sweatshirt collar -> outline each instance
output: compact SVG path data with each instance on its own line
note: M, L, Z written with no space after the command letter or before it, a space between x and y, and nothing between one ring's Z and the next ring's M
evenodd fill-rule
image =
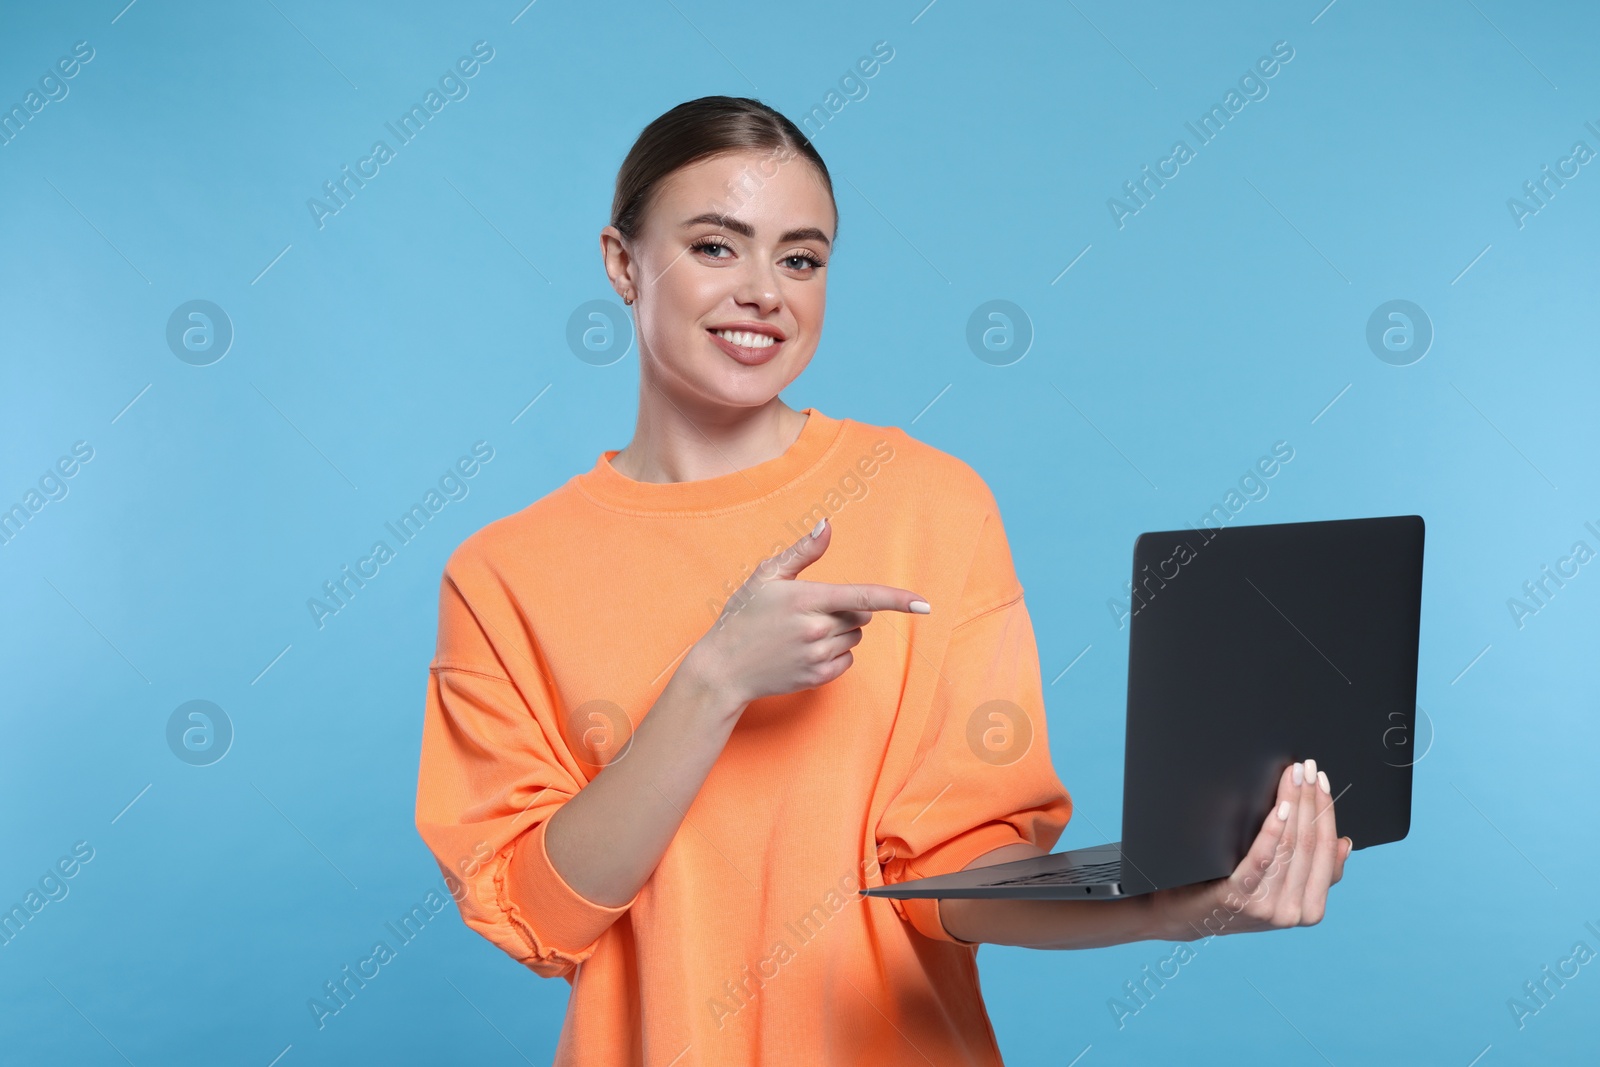
M602 451L593 469L575 477L576 487L594 502L614 510L639 513L704 513L736 509L753 504L796 481L817 465L836 446L849 419L833 419L812 407L800 409L809 416L796 440L779 456L745 469L710 478L681 482L657 483L636 481L622 474L610 462L620 449Z

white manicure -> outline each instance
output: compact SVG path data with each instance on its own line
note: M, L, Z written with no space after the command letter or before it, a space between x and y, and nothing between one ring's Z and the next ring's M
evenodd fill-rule
M1331 789L1330 782L1325 772L1319 770L1317 775L1319 787L1326 794L1331 794Z
M1296 762L1292 768L1292 778L1294 785L1299 786L1303 785L1304 779L1304 772L1302 763Z
M1287 820L1291 805L1289 801L1286 800L1281 802L1277 810L1277 815L1280 821Z

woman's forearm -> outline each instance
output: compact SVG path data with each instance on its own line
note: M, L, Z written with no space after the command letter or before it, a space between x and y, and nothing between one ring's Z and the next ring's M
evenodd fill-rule
M1124 899L1103 901L1073 900L1017 900L966 898L945 898L940 901L940 916L946 930L959 940L1045 949L1088 949L1143 940L1193 940L1204 932L1186 928L1181 919L1165 910L1154 895L1147 894ZM1030 844L1014 844L985 854L966 866L965 870L1048 854Z
M561 877L583 898L614 908L630 902L652 874L723 749L742 708L730 705L722 690L697 668L696 650L692 649L633 733L629 747L546 820L545 849ZM526 849L513 853L510 878L515 885Z

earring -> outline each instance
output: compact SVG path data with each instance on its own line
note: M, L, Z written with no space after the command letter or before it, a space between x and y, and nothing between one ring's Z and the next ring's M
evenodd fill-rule
M634 296L630 293L624 297L624 301L625 305L631 306L633 302Z

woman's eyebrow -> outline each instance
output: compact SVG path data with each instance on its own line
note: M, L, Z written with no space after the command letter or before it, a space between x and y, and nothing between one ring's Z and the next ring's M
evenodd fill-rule
M702 224L712 224L731 230L745 237L754 237L754 228L747 223L735 217L716 212L706 212L686 220L681 225L683 229ZM831 247L831 242L821 230L815 227L803 227L786 231L779 238L780 243L802 240L814 240Z

